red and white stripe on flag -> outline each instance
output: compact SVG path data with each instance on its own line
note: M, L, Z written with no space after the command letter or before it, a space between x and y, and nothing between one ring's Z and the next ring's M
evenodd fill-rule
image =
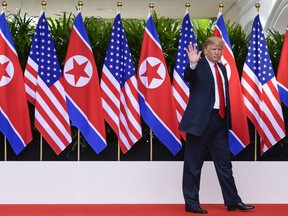
M120 13L118 13L115 18L109 45L108 44L108 49L102 72L101 86L102 98L102 102L104 110L104 117L105 119L117 135L120 147L123 153L126 153L142 136L142 131L139 105L138 98L138 88L136 76L136 72L128 45L121 19Z
M260 22L259 14L254 18L248 51L243 69L242 78L241 80L242 88L247 115L253 123L260 136L261 154L265 152L279 141L285 136L285 128L283 114L278 91L277 84L268 50L265 39L262 26Z
M28 101L32 103L35 107L35 126L55 152L57 154L61 153L72 141L71 136L69 119L67 111L66 100L63 86L61 80L57 81L54 85L49 88L37 74L37 67L33 69L33 63L35 67L36 66L34 61L28 57L28 60L24 75L25 85Z
M41 12L32 42L28 59L24 75L24 79L27 98L35 107L35 126L47 142L55 152L56 154L60 153L72 142L70 124L66 101L66 94L63 85L63 77L58 60L44 11Z
M178 48L175 63L173 74L172 89L173 96L174 98L176 111L178 122L180 122L186 108L189 98L189 85L184 79L184 72L186 68L189 64L189 59L186 52L187 47L190 43L196 46L198 52L198 47L196 39L194 33L192 24L190 20L189 12L186 12L182 22L182 25L178 44ZM180 131L182 137L186 141L186 132Z

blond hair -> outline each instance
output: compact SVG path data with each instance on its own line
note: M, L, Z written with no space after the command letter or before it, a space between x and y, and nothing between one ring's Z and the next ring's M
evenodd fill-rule
M217 37L210 37L206 39L204 43L203 48L205 49L210 45L214 45L221 46L223 49L224 45L224 42L221 38Z

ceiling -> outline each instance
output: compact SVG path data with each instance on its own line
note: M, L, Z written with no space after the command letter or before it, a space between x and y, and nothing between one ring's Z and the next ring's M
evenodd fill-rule
M158 15L171 18L183 18L185 11L185 4L188 0L153 0L155 1L147 0L122 0L121 14L122 18L142 18L146 19L149 11L149 3L154 2L154 9ZM117 0L83 0L84 5L82 8L82 16L92 16L106 18L114 18L117 11ZM219 0L191 0L187 2L191 3L190 11L189 9L191 18L203 18L216 17L219 10ZM16 13L21 9L21 14L27 13L30 16L38 16L40 13L42 0L5 0L8 4L6 11ZM63 12L75 13L78 4L78 0L47 0L47 5L45 12L47 17L53 17L62 16ZM224 6L224 12L230 8L238 0L223 0Z

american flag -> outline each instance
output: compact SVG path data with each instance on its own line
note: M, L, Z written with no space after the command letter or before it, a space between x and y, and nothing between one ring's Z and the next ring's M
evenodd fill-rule
M57 57L53 42L45 15L44 11L41 11L39 19L32 42L28 59L24 74L25 78L25 87L28 100L35 106L35 125L44 138L55 152L57 154L63 151L68 144L72 142L69 118L67 110L66 99L66 94L62 84L62 72Z
M245 107L246 107L247 115L254 125L259 134L260 137L261 155L285 136L285 130L282 109L278 92L277 83L272 66L262 27L260 21L259 14L254 18L248 51L243 69L242 77L241 81Z
M229 130L229 143L231 152L235 155L245 148L250 142L250 137L248 125L246 112L243 98L242 94L241 85L237 68L236 64L230 43L229 37L226 28L224 20L222 13L219 13L218 16L215 29L213 36L220 37L225 43L222 53L221 62L226 68L229 80L229 95L231 115L231 127Z
M138 88L135 68L128 45L121 19L120 13L118 13L115 18L109 43L107 53L102 71L101 89L102 91L102 100L104 111L104 116L107 122L116 133L118 137L120 147L123 153L126 153L142 136L142 131L138 98Z
M178 49L174 68L172 84L172 92L174 97L177 116L178 122L180 122L187 105L189 97L189 85L184 79L184 72L189 63L189 60L187 55L186 50L189 44L195 44L198 52L198 47L191 22L190 17L188 12L186 12L182 22L182 25L178 45ZM185 139L185 134L181 132L181 136Z
M32 135L27 101L24 86L23 77L23 73L14 44L6 18L4 12L0 15L0 96L0 130L7 138L12 148L16 154L20 153L32 139Z
M279 92L280 98L283 103L287 106L288 106L288 29L287 27L283 44L280 58L279 63L277 77Z

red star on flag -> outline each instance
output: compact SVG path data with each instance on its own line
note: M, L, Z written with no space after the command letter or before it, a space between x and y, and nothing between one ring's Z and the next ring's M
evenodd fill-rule
M73 65L74 67L70 70L65 73L68 74L74 75L74 84L76 85L80 78L83 77L90 78L86 72L85 73L85 69L88 63L88 61L84 62L85 63L79 64L74 58L73 61Z
M161 76L158 74L158 70L161 64L161 62L153 66L147 61L146 60L146 65L147 69L146 72L143 73L142 76L146 76L148 80L148 86L150 85L153 80L154 79L158 79L162 80ZM148 73L149 71L149 75Z
M6 69L8 65L10 62L8 61L2 64L0 62L0 82L2 80L3 76L5 76L11 78L9 74L7 73Z

